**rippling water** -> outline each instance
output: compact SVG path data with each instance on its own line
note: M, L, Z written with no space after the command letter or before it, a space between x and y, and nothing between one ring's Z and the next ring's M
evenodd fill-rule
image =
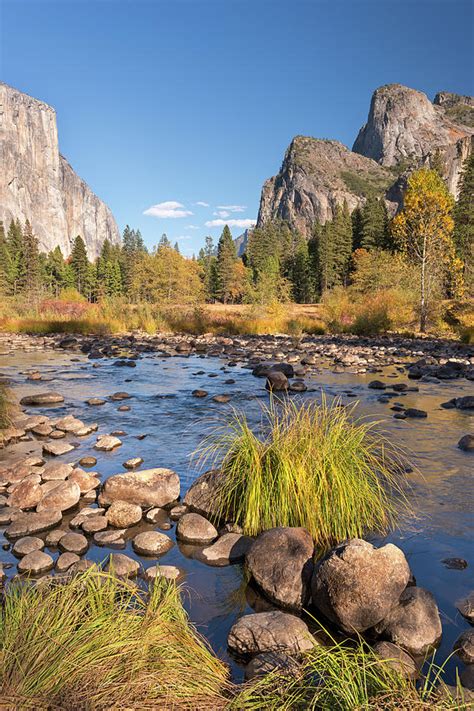
M100 360L98 369L82 355L75 362L69 355L52 351L0 355L0 371L10 379L17 397L47 389L57 390L65 396L65 403L59 407L29 409L57 417L72 413L86 422L98 422L100 435L123 429L122 446L110 453L99 453L93 449L95 434L77 441L77 449L60 460L75 462L88 453L98 457L96 468L103 480L112 474L125 471L121 464L130 457L139 456L145 459L142 468L161 466L172 468L180 474L183 494L198 473L190 457L208 427L209 419L224 413L232 406L244 408L254 423L259 421L259 402L268 400L264 379L254 378L249 370L241 366L229 367L228 360L198 356L165 358L155 354L144 356L134 369L113 367L112 361ZM318 373L305 377L309 388L304 398L320 398L322 390L329 396L341 396L344 402L359 402L358 413L383 421L383 427L394 441L411 451L411 459L421 474L411 474L416 512L416 518L400 522L400 528L386 539L402 547L419 586L429 589L435 596L443 619L443 638L439 654L440 661L450 654L454 640L469 625L456 610L455 602L473 589L474 547L474 498L473 491L474 455L460 451L456 445L461 436L474 430L472 413L441 409L440 402L472 392L473 384L465 380L438 383L417 381L419 393L397 394L387 405L378 401L381 392L366 388L375 375L335 374L323 366ZM187 592L184 602L192 620L209 640L218 654L231 663L236 679L241 677L241 669L226 653L226 640L229 629L238 616L267 604L246 586L240 565L214 569L194 560L195 547L178 543L159 562L178 566L184 573ZM84 401L91 397L105 397L123 389L132 395L129 412L118 412L119 402L108 402L100 407L88 407ZM395 420L390 408L396 402L428 411L428 419ZM5 457L41 451L41 442L31 441L0 450L0 466ZM389 383L408 381L394 366L387 366L379 376ZM466 570L447 569L441 560L450 557L465 558L469 564ZM26 370L37 369L51 382L26 382ZM86 557L100 561L108 555L107 549L91 546ZM228 405L212 403L210 396L221 393L231 393L232 399ZM0 550L0 561L17 565L17 560L9 551ZM205 399L192 398L191 391L196 388L208 390L209 397ZM136 558L129 541L138 532L136 528L130 530L125 554ZM155 560L140 558L146 568ZM455 663L452 659L448 667L452 677ZM142 441L135 437L142 434L148 435ZM236 381L232 384L223 383L230 378ZM6 543L2 530L0 543ZM145 524L140 528L155 528Z

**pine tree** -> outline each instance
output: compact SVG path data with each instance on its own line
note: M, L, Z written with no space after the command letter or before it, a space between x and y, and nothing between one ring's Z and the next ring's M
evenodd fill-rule
M158 248L163 247L171 247L171 243L166 233L163 233L158 244Z
M346 284L349 270L349 266L352 249L352 223L347 203L345 200L343 206L338 205L335 212L335 216L332 225L332 253L335 283Z
M474 291L474 152L464 162L460 182L459 196L454 208L453 214L454 220L454 230L453 237L457 254L464 264L464 277L468 291L472 294Z
M363 222L362 211L360 207L356 207L353 211L351 215L352 230L352 234L353 252L361 248L362 242L362 230Z
M33 300L38 297L41 286L41 264L38 241L34 234L29 220L26 220L23 232L23 240L18 262L18 269L17 280L18 290L26 294L28 298Z
M74 277L74 284L76 289L82 294L88 298L90 298L92 273L88 260L86 247L82 238L79 234L74 241L73 248L71 253L70 264Z
M8 244L5 233L3 222L0 220L0 294L7 295L11 293L13 281L13 267Z
M225 225L218 243L216 271L217 281L217 291L218 297L224 304L228 302L231 297L231 285L234 275L234 266L237 259L236 250L229 227Z
M62 253L61 249L58 245L55 249L48 253L45 263L45 279L46 287L57 297L60 293L62 289L66 289L71 285L68 271Z
M178 242L176 241L174 245L174 249L179 255L180 253L180 251Z
M335 268L334 255L334 229L332 221L328 221L322 227L317 246L317 260L319 271L319 291L321 293L335 286L337 282L337 276Z
M23 231L19 219L10 221L7 237L7 243L11 261L11 281L13 293L17 292L19 284L20 263L22 258L23 238Z
M379 199L373 196L369 196L361 211L362 215L362 222L360 236L360 247L366 249L384 249L388 247L388 215L384 199Z

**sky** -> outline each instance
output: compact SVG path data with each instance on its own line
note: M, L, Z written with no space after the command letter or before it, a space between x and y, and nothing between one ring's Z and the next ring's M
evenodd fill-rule
M257 0L0 0L1 80L53 106L57 112L60 149L77 172L111 208L121 230L126 224L140 229L148 246L155 245L164 231L185 255L196 254L208 233L217 240L226 222L235 237L256 220L262 183L279 170L287 146L296 134L338 139L350 147L367 116L371 94L380 85L398 82L423 91L431 98L440 90L473 94L473 3L467 0Z

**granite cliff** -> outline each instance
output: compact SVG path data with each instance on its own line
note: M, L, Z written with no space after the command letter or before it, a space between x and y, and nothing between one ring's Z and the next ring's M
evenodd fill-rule
M444 165L444 178L453 195L457 194L459 176L462 164L471 151L474 133L474 98L445 92L437 94L433 103L421 92L395 84L379 88L373 94L367 123L360 129L352 151L337 141L298 136L294 138L287 150L279 173L265 182L262 191L257 225L261 226L270 220L284 219L309 238L314 221L323 223L333 217L336 206L346 201L350 210L364 202L369 193L385 197L389 212L394 213L401 203L402 193L401 189L410 171L417 167L431 164L435 155L439 153Z
M120 233L112 213L105 203L99 199L76 173L59 151L55 109L50 106L0 82L0 124L2 169L0 180L0 217L7 227L11 219L30 220L42 251L47 252L59 245L64 255L69 255L73 239L79 234L85 241L89 258L93 259L98 255L105 238L114 243L120 243Z

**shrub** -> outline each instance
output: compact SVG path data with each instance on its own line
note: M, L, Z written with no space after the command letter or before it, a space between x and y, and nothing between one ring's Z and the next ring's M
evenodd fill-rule
M354 407L342 407L338 399L328 404L323 396L322 404L272 401L269 407L263 406L263 422L258 434L251 430L245 413L234 410L229 420L217 425L204 440L196 453L201 462L222 470L222 484L217 504L218 518L238 522L247 535L256 535L267 529L278 526L302 526L311 533L317 546L323 550L347 538L361 537L368 532L383 533L393 527L400 509L409 510L401 479L402 455L369 422L353 418Z
M8 396L6 384L0 380L0 432L5 429L10 425L10 417L9 413L10 409L10 403L8 399Z
M11 583L5 592L0 621L0 706L8 708L62 709L66 710L123 708L218 709L223 706L228 674L226 666L216 658L189 622L182 606L178 590L174 584L159 579L145 594L136 584L92 568L66 581L53 577L38 584L21 582Z

